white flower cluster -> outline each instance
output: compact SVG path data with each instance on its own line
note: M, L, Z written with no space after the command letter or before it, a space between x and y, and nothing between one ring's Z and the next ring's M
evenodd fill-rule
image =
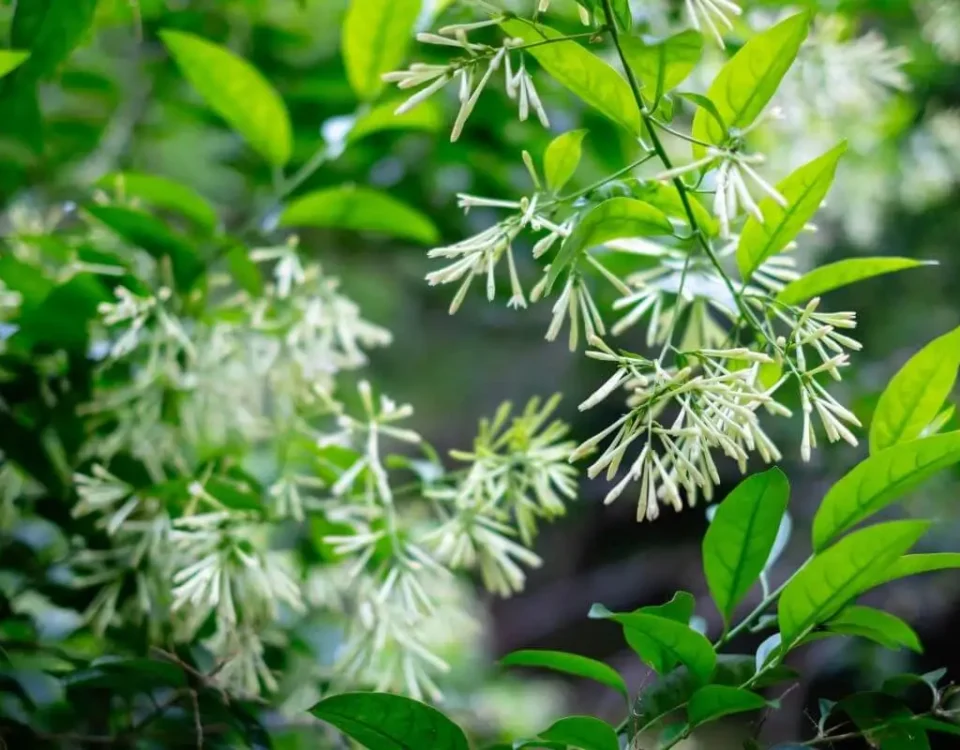
M566 462L574 444L562 441L567 428L559 421L548 422L558 400L554 398L542 406L534 399L520 415L511 419L509 405L502 406L491 422L483 421L473 452L454 452L454 457L470 463L468 470L443 478L442 468L428 462L426 474L432 477L420 498L412 502L391 484L382 438L417 445L420 436L396 423L411 414L411 409L383 397L375 400L368 383L359 386L365 413L362 420L340 414L337 432L328 435L330 444L357 449L332 487L333 498L325 504L325 513L341 530L324 538L342 561L332 586L315 581L317 592L352 613L350 631L338 659L337 676L351 685L366 680L382 689L401 689L417 697L438 697L436 677L450 668L428 636L458 618L452 606L462 606L462 598L449 602L454 571L477 572L488 591L507 596L524 588L525 568L538 566L541 560L530 550L538 519L552 519L564 513L566 501L575 497L575 469Z

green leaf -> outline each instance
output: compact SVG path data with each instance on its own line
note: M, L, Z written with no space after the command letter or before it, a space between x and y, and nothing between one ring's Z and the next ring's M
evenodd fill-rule
M791 282L777 294L777 300L787 304L796 304L804 302L811 298L856 282L885 274L907 269L931 264L927 262L907 258L889 257L871 257L867 258L850 258L816 268L798 279Z
M25 51L7 50L0 50L0 77L5 76L18 67L28 58L30 53Z
M624 31L628 31L632 28L633 22L632 14L628 0L611 0L611 7L618 26Z
M352 739L371 750L469 750L468 742L462 730L443 714L428 705L402 696L380 693L344 693L324 699L310 709L310 713L333 726Z
M878 574L874 585L878 585L910 576L939 571L960 568L960 553L928 553L924 554L904 555Z
M551 141L544 154L544 171L547 187L555 193L562 189L573 175L580 161L582 152L582 142L588 131L583 129L566 132Z
M151 206L174 211L184 216L206 231L211 232L216 228L217 220L216 211L208 201L192 188L182 183L161 176L127 172L119 172L106 175L96 182L97 186L106 189L111 189L119 196L136 198Z
M28 2L18 2L11 28L11 47L29 50L29 59L22 61L16 72L17 82L34 81L53 75L85 35L93 20L98 0L32 0Z
M566 40L532 47L527 50L552 77L587 103L634 135L640 135L642 125L639 111L626 81L608 64L576 42ZM500 24L505 33L511 37L522 38L528 45L565 36L544 25L534 24L518 19L509 19Z
M421 10L421 0L351 0L342 27L342 52L348 80L359 99L373 100L385 86L380 76L398 68L404 60L413 28Z
M612 727L599 719L587 716L571 716L558 721L549 728L539 734L541 738L568 746L572 746L584 750L619 750L619 744L616 733Z
M703 38L699 32L691 29L666 38L648 43L637 37L625 37L621 39L621 44L627 63L642 86L642 94L648 105L659 101L663 95L672 90L686 79L696 66L702 56Z
M727 124L714 102L704 95L694 92L676 92L676 95L694 104L698 109L703 111L704 115L712 118L715 124L721 131L726 132L728 128ZM694 153L701 153L696 151Z
M960 736L960 724L946 722L946 721L925 717L919 718L919 717L910 722L924 729L933 732L947 734L955 736Z
M780 598L778 617L783 643L782 653L787 652L817 625L830 619L854 598L875 585L876 572L891 564L910 549L929 527L929 521L894 521L873 526L854 532L826 550L816 555L794 577L784 590Z
M444 117L442 107L437 101L429 99L397 116L394 112L401 102L393 100L376 105L358 116L346 137L347 143L355 143L372 134L388 130L417 130L429 132L436 132L444 125Z
M818 210L833 181L839 160L847 149L844 142L798 169L778 184L776 189L787 202L786 209L770 196L765 198L758 204L763 217L763 223L751 214L745 223L736 252L737 264L743 278L747 281L756 269L768 258L779 253L796 238Z
M813 545L815 550L821 550L846 531L870 516L894 502L940 470L960 461L960 431L932 436L893 446L862 461L830 488L815 515L813 526Z
M673 228L668 218L663 212L647 203L632 198L616 197L604 201L590 210L577 224L571 233L564 241L550 267L547 282L548 291L564 269L574 263L579 253L589 248L615 239L672 234Z
M797 55L800 47L807 35L812 14L805 12L790 17L750 39L720 71L709 88L707 96L714 104L721 118L726 124L731 135L750 126L765 109ZM729 136L706 110L700 108L694 117L692 132L693 138L721 146ZM699 160L705 153L705 147L694 143L694 156Z
M909 625L898 617L884 611L864 606L853 605L845 608L837 615L824 625L829 631L845 635L852 635L864 637L892 650L904 647L922 654L922 646L917 635Z
M290 158L292 147L292 133L289 115L281 97L259 71L246 61L220 45L186 32L168 30L160 32L160 36L186 78L214 111L247 140L250 145L271 164L277 167L283 166Z
M601 605L595 604L588 615L594 619L610 619L646 638L667 654L672 662L686 665L692 674L703 683L708 682L716 664L716 655L709 641L701 634L693 630L686 624L662 617L639 612L629 613L613 613Z
M434 244L438 239L438 231L430 219L415 209L383 192L365 187L349 185L324 189L309 193L293 201L281 214L280 221L281 226L306 226L374 232L426 244Z
M231 273L239 286L253 296L256 297L261 295L264 287L262 275L255 262L251 260L247 248L241 244L237 244L228 249L224 256Z
M935 339L926 345L905 364L890 381L878 401L870 427L870 452L877 453L894 445L916 439L936 417L949 396L957 379L957 373L960 366L960 327Z
M705 535L703 543L703 564L709 588L726 626L735 609L759 578L772 551L789 498L790 488L788 480L780 470L775 467L765 472L751 476L742 482L721 503Z
M632 650L640 656L641 660L652 667L657 672L663 674L671 670L676 664L676 659L670 652L663 649L655 642L639 631L632 629L624 629L624 635L625 639ZM652 605L639 608L634 612L667 618L688 627L694 612L695 602L693 595L688 592L681 591L676 593L670 601L660 605Z
M194 248L182 237L171 230L160 220L150 215L134 209L119 206L91 205L85 209L89 214L101 222L127 242L143 249L157 259L169 256L178 290L185 291L189 290L203 271L203 267Z
M709 722L728 715L764 709L769 705L764 698L752 692L740 688L720 685L708 685L696 691L690 698L688 709L688 718L691 725L696 726Z
M616 690L625 697L629 697L628 689L622 677L608 665L587 657L563 652L544 650L522 650L510 653L500 660L501 666L522 666L542 668L592 680Z
M688 220L685 207L676 186L671 182L655 182L651 181L638 184L633 191L634 196L661 210L670 217L674 217L686 223ZM688 193L687 197L689 205L699 228L711 237L719 232L719 224L698 198L693 193Z

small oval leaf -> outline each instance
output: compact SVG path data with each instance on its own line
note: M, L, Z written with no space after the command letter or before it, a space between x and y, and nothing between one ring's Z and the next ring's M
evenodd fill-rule
M645 202L625 197L615 197L598 204L583 217L562 244L555 259L551 263L547 283L548 290L566 267L572 265L580 252L589 248L615 239L672 234L673 228L668 217L660 210Z
M542 668L592 680L616 690L625 697L630 696L626 684L621 676L608 665L590 658L570 653L545 650L522 650L508 654L499 661L502 666L522 666Z
M670 657L671 662L684 664L701 683L708 682L716 664L716 655L709 641L701 634L693 630L686 624L663 617L639 612L629 613L613 613L601 605L595 604L588 615L594 619L610 619L648 639Z
M708 586L725 623L729 623L735 609L758 579L765 567L776 540L789 498L790 487L787 478L777 467L752 476L739 484L719 505L703 540L703 563Z
M544 158L544 171L547 187L554 192L560 191L573 175L580 161L582 152L582 141L588 132L585 128L564 133L552 140L545 151Z
M764 709L768 706L767 702L763 697L742 688L719 685L708 685L696 691L690 698L688 709L688 720L692 726L697 726L728 715Z
M960 327L931 341L909 360L892 378L879 399L870 426L870 452L877 453L896 444L916 439L936 418L954 386L960 366Z
M830 488L823 500L814 518L813 529L813 546L816 551L822 550L844 532L895 501L937 472L960 461L960 431L932 436L893 446L862 461Z
M572 716L561 719L538 735L543 739L583 750L619 750L619 744L617 734L609 724L597 718L586 716Z
M346 693L325 698L310 709L310 713L333 726L347 736L372 750L469 750L467 739L463 731L442 713L425 704L402 696L380 693Z
M818 554L797 573L781 594L778 615L784 654L817 625L831 618L854 598L875 585L877 571L889 566L912 547L930 526L928 521L895 521L873 526L854 532L823 552Z
M290 158L292 147L292 134L289 115L281 97L260 72L245 60L219 45L187 32L164 30L160 35L183 74L211 108L233 128L244 137L251 146L275 167L283 166Z
M429 218L415 209L385 193L369 188L357 186L343 186L324 189L309 193L293 201L282 213L279 221L281 226L306 226L374 232L427 244L435 243L438 238L437 229Z

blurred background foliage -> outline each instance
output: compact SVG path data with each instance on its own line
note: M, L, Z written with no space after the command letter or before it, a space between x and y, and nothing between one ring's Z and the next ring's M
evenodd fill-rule
M346 3L339 0L99 0L91 26L79 29L76 50L65 42L64 59L35 75L36 112L13 75L0 82L0 227L4 236L38 229L88 198L102 175L120 169L166 176L190 185L218 206L226 226L237 232L270 211L273 179L268 167L200 101L170 60L157 35L160 29L183 29L228 46L256 65L283 95L295 128L292 167L322 157L323 163L297 192L353 183L376 187L425 213L450 243L489 224L482 210L463 216L454 203L457 191L513 198L527 187L520 151L540 154L551 136L534 122L520 123L502 92L487 94L458 143L447 140L455 103L436 97L401 126L348 136L353 119L365 112L346 81L338 42ZM831 308L858 311L863 347L843 385L865 424L881 387L919 345L960 323L960 5L953 0L768 0L746 3L745 24L764 26L787 9L806 4L819 11L815 31L779 100L786 117L769 128L769 160L783 174L844 137L851 145L817 232L797 251L801 265L862 255L893 255L936 260L938 268L885 276L833 293ZM623 644L615 626L584 619L594 600L620 610L663 601L679 588L706 599L698 552L706 521L700 508L637 526L630 503L601 506L601 488L584 479L581 496L564 520L544 530L537 548L545 562L522 594L506 601L481 601L488 628L460 639L453 706L494 731L529 731L564 707L612 718L618 709L616 696L580 683L522 682L515 676L497 676L491 660L516 648L560 648L608 660L637 688L650 676ZM616 417L611 406L577 414L577 395L592 391L603 374L597 364L543 341L548 305L517 312L472 294L456 317L447 316L449 290L429 288L422 279L430 266L419 244L342 230L311 230L301 235L301 248L339 276L368 319L391 328L397 344L372 355L373 378L390 394L417 407L417 429L440 449L470 445L477 420L506 398L520 404L532 395L568 394L560 408L577 438L592 434ZM880 605L912 622L928 649L921 657L886 651L866 643L832 639L804 651L803 682L766 727L771 739L790 737L808 725L817 699L872 685L893 670L923 671L943 666L960 675L960 659L953 644L960 608L960 578L945 572L886 588ZM631 143L564 90L542 78L539 85L555 133L582 126L590 131L576 188L617 169L630 158ZM826 447L807 465L794 458L799 429L772 435L788 456L782 464L794 487L791 509L796 527L805 531L824 489L856 461L855 451ZM916 492L908 510L944 519L927 541L937 549L953 549L960 525L956 502L960 476L954 470ZM1 531L4 561L39 566L63 553L38 525ZM681 0L632 1L637 21L656 34L683 23ZM422 20L469 17L470 9L442 0L426 0ZM568 0L553 0L554 25L576 30L576 7ZM12 2L0 6L0 37L15 49ZM70 627L71 611L45 608L50 627ZM75 311L68 301L47 324L59 329ZM789 549L780 564L789 570L801 560ZM716 627L716 615L705 606L698 610ZM17 438L5 422L4 443ZM0 239L0 263L10 249Z

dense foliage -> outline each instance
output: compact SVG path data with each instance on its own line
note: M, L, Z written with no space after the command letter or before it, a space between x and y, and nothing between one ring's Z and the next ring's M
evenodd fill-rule
M818 19L819 3L744 11L728 0L641 4L622 0L509 4L350 0L335 29L304 27L332 16L335 3L194 3L21 0L5 11L10 49L0 51L5 236L0 247L0 727L8 747L342 747L354 741L367 748L672 748L732 715L758 715L745 746L758 748L764 719L803 676L792 666L795 653L822 639L853 636L892 650L923 650L912 625L859 597L908 576L960 567L960 551L913 552L932 521L874 519L934 475L960 462L960 438L950 400L960 365L960 328L931 339L890 379L867 419L842 382L861 349L855 312L830 309L821 296L885 274L936 274L920 258L862 254L800 270L792 251L814 230L844 159L868 170L878 135L906 84L904 55L875 35L853 33L858 7ZM629 647L656 677L636 692L614 668L584 655L528 648L505 656L503 667L538 667L593 681L623 696L622 721L574 715L517 733L475 710L479 687L463 635L483 629L475 588L506 598L524 589L541 529L581 496L580 463L587 478L601 477L603 505L630 503L637 522L715 501L702 542L702 567L717 633L691 592L623 613L595 604L588 617L618 624ZM336 275L324 243L430 248L426 285L441 288L452 314L499 302L607 370L589 392L567 394L583 413L613 414L592 437L571 434L550 381L522 407L505 403L481 421L473 443L442 456L423 436L413 406L391 399L371 358L382 347L406 348ZM862 741L881 748L930 747L931 736L960 737L950 674L901 674L822 706L815 728L784 748ZM858 447L863 435L870 453L821 495L805 561L774 580L792 529L783 444L808 463L825 442ZM462 222L408 201L397 163L424 157L399 149L409 133L428 143L448 134L435 168L465 164L478 174L457 196ZM910 14L937 54L950 55L949 3ZM335 84L310 74L314 41L333 31L340 39ZM318 139L312 96L330 85L356 110L326 119ZM93 69L114 48L131 56L114 81ZM556 132L513 139L504 119L515 114L523 128ZM829 69L855 81L837 91L816 77ZM469 138L474 127L497 130L495 146ZM371 286L383 296L393 276L380 267ZM220 152L212 178L196 154ZM763 635L758 649L738 650L746 633ZM731 471L746 478L724 493ZM165 148L187 158L166 165Z

